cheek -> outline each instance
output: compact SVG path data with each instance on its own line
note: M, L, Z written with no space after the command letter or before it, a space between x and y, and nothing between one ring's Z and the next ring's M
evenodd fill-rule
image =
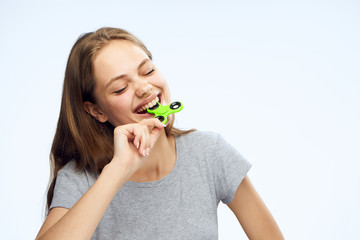
M111 104L111 109L113 112L113 114L117 115L122 112L125 111L123 112L130 110L131 104L131 103L130 99L122 96L117 96L119 97L114 97L111 101L110 106Z
M108 104L107 114L109 118L108 120L112 125L116 127L117 126L122 125L128 122L129 111L130 113L131 111L131 104L128 100L128 99L120 97L115 97L109 101Z
M124 96L110 96L106 98L105 98L103 102L102 103L103 109L106 115L108 115L110 119L118 118L118 117L122 115L120 114L126 111L130 108L131 104L129 103L129 99Z
M163 97L166 102L169 102L171 98L170 97L170 90L166 80L165 79L161 74L158 74L152 78L151 81L149 81L151 84L156 86L160 88L162 88L161 89L163 93Z

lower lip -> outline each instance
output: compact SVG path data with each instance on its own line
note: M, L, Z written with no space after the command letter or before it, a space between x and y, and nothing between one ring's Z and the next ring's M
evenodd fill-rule
M136 115L146 118L153 117L156 115L148 113L143 113L145 114L138 114Z

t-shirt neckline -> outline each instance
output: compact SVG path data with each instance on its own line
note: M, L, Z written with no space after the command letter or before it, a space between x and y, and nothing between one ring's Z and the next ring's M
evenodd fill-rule
M169 174L162 178L156 181L146 182L140 182L128 181L123 185L127 187L144 188L155 187L166 183L173 179L177 172L180 164L181 156L181 141L179 136L175 136L175 141L176 155L175 164L173 168Z

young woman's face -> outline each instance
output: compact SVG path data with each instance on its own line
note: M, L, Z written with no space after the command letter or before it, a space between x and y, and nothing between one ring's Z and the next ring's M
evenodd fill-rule
M158 98L161 104L168 104L170 101L170 95L168 86L163 76L143 50L129 41L119 40L113 40L98 53L94 60L94 75L96 80L95 95L97 101L96 106L103 115L99 120L103 122L108 121L115 126L131 123L138 122L146 118L152 118L155 116L145 112L142 107Z

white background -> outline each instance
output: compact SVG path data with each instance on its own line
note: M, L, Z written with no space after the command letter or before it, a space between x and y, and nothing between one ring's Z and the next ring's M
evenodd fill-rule
M58 117L65 66L70 49L80 34L105 26L125 28L143 40L154 55L154 60L169 82L173 99L182 101L185 109L177 115L176 125L181 128L191 128L219 132L253 164L249 176L277 221L287 239L360 239L360 195L359 190L360 172L360 111L360 46L360 3L354 0L292 1L145 1L0 1L0 102L1 106L0 143L0 239L33 239L42 224L46 189L49 176L48 156ZM219 207L219 239L247 239L231 210L221 203Z

